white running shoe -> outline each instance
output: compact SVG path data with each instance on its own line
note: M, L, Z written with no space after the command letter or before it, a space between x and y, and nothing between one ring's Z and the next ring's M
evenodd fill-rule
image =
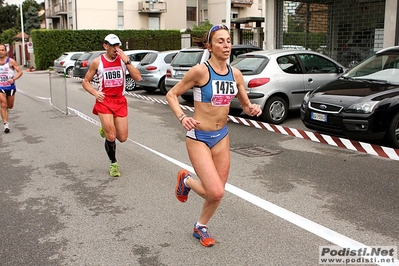
M9 133L10 131L9 127L9 123L7 122L5 123L4 124L4 131L5 133Z

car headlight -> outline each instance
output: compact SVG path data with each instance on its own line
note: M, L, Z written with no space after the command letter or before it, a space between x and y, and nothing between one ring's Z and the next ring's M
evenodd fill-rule
M361 113L368 114L373 112L378 102L379 101L368 101L370 102L357 103L352 105L347 108L346 112L357 113Z
M307 105L308 102L310 97L311 91L310 91L306 93L303 99L303 103Z
M308 104L310 96L310 92L311 94L310 90L308 93L306 93L301 103L302 110L303 109L307 109Z

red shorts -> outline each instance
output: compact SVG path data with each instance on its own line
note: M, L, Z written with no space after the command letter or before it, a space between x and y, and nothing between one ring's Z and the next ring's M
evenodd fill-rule
M125 117L129 114L128 113L127 101L125 96L111 97L113 96L106 96L103 101L104 102L98 102L96 99L96 102L93 108L93 114L98 115L99 113L106 114L113 114L115 118L116 117Z

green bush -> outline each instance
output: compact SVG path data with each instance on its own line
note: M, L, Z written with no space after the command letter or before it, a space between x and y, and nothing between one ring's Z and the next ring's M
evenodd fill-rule
M109 30L48 30L41 29L32 31L31 36L34 46L35 64L37 69L47 69L53 65L54 60L58 58L63 52L74 51L86 51L103 50L102 43L105 36L111 33L117 34L122 43L122 49L126 50L149 49L161 51L168 50L177 50L181 48L181 35L179 30L125 30L121 31Z
M307 43L307 49L308 48L315 50L321 45L326 45L327 43L327 37L328 37L327 33L308 33L307 36L305 32L285 32L283 36L283 44L286 45L300 45L304 47L305 47ZM307 42L306 41L306 35L307 37Z

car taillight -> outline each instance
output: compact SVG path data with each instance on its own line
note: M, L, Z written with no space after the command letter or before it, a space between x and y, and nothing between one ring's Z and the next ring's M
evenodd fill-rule
M149 66L145 68L147 72L148 71L152 71L157 70L157 67L155 66Z
M248 88L252 88L261 86L267 84L270 80L270 78L256 78L251 80L250 80L248 84Z
M62 67L64 65L65 61L61 61L60 64Z
M167 78L171 78L172 77L171 70L167 70L166 72L166 76Z
M82 61L81 66L82 67L87 67L88 65L88 60L84 60L86 61Z

